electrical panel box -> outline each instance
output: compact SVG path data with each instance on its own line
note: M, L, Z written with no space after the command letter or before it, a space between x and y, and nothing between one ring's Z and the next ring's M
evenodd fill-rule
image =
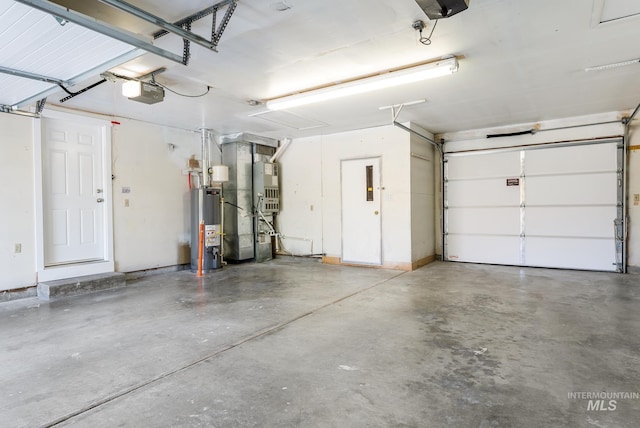
M270 214L279 212L280 208L279 182L278 169L278 164L265 162L260 161L254 165L254 193L258 210L265 214Z

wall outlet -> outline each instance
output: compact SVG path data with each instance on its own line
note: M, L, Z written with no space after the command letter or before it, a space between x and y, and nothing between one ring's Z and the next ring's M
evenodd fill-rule
M22 251L22 247L21 243L15 243L14 246L14 253L21 253Z
M124 207L128 207L130 206L130 202L129 199L124 199Z
M636 206L640 205L640 194L634 194L634 205Z

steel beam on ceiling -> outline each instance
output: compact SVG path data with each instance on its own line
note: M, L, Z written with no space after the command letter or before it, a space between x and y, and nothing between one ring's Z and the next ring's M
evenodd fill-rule
M184 62L182 57L169 51L157 47L135 34L79 13L75 12L46 0L15 0L18 2L50 14L59 17L122 42L181 64Z
M204 47L215 51L215 45L211 42L198 35L179 26L168 22L161 18L122 0L97 0L100 2L116 8L157 26L164 30L177 35L185 39L200 45Z

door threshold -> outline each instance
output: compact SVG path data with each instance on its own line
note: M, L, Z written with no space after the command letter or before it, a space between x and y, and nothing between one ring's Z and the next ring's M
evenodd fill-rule
M48 266L38 272L38 282L58 280L83 276L107 273L111 273L115 271L114 261L103 261L90 261L78 263L52 266Z
M106 261L103 259L88 259L86 260L81 260L77 261L69 262L56 263L48 265L45 266L45 269L57 268L67 266L83 265L87 264L102 263Z

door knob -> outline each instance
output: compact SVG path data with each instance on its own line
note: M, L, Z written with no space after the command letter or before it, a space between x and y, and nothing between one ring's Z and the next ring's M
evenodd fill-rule
M100 203L104 202L104 199L102 198L97 198L97 202Z

